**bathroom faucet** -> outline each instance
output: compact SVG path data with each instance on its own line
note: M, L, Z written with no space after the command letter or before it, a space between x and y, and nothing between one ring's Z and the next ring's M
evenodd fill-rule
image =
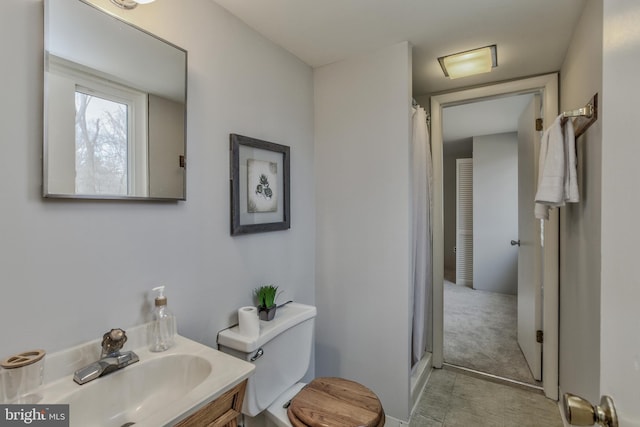
M85 367L78 370L74 373L74 381L81 385L120 369L139 361L138 356L132 351L120 352L127 339L125 331L121 329L113 329L103 335L101 356L99 360Z

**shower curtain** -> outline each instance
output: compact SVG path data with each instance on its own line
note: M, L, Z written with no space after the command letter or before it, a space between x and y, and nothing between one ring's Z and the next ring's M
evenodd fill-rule
M412 368L422 358L431 340L432 326L431 328L432 312L431 296L432 292L432 250L431 227L432 162L426 111L421 107L416 105L413 109L413 127L411 148L412 196L412 260L411 265L413 277L412 301L413 305L412 338Z

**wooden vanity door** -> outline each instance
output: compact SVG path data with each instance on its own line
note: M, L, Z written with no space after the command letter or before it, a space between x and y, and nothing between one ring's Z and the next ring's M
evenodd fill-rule
M247 381L247 379L218 398L184 420L175 425L177 427L238 427L237 419L241 412Z

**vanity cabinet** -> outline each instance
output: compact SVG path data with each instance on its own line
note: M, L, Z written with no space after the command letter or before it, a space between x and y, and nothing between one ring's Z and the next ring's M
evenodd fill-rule
M182 421L177 423L175 427L237 427L237 419L241 412L247 381L245 380L239 384Z

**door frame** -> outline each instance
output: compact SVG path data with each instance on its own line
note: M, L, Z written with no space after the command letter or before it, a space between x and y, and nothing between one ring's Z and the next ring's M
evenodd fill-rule
M543 100L543 123L552 123L558 114L558 73L543 75L431 96L430 100L431 118L431 136L433 167L433 211L432 215L433 261L433 366L440 369L443 364L444 334L444 309L443 292L444 270L443 181L442 108L503 96L530 93L539 93ZM544 229L543 270L542 274L543 286L543 328L544 334L543 367L543 387L545 395L551 399L558 400L558 378L559 262L559 223L557 209L550 211L549 219L545 224Z

